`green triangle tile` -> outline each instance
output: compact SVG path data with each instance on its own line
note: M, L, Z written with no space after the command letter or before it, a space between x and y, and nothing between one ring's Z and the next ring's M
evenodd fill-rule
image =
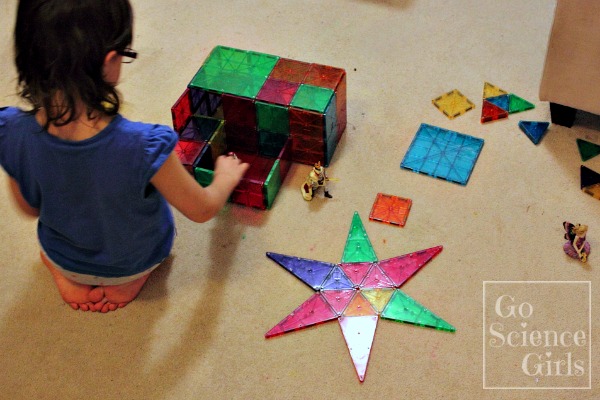
M511 93L509 96L509 113L515 113L524 111L529 110L535 108L534 104L533 104L526 100L516 95Z
M600 145L595 144L581 139L576 139L578 147L582 161L586 161L600 154Z
M419 326L430 327L440 330L454 332L455 328L451 325L434 314L429 310L420 304L400 290L396 289L388 304L381 315L382 318L414 324Z
M357 211L356 213L355 211L344 250L341 263L356 262L372 262L378 260L361 220Z

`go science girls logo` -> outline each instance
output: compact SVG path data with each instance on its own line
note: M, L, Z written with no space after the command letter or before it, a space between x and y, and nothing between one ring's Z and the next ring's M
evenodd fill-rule
M483 385L484 389L591 389L591 282L545 282L519 281L517 282L484 282L483 289Z

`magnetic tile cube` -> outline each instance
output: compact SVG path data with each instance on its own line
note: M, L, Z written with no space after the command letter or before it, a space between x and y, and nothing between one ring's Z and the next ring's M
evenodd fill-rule
M466 185L481 151L484 143L483 139L478 138L426 124L421 124L401 163L401 167L410 170L453 182Z
M403 198L396 196L378 193L375 201L372 207L369 217L370 220L377 221L403 227L405 224L412 205L412 199Z
M346 72L340 68L283 58L277 56L216 45L171 110L174 128L183 140L199 141L205 144L188 168L202 185L210 185L215 160L220 155L233 151L244 161L251 161L252 166L230 199L232 202L263 209L271 206L292 162L299 162L311 165L318 161L328 167L347 124L346 89Z

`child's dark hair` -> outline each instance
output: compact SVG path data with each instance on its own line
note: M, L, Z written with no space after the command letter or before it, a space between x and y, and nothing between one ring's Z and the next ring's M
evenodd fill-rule
M15 58L18 75L20 95L32 105L35 111L43 107L47 115L46 127L51 123L58 126L71 122L79 117L76 105L79 100L86 105L88 118L95 112L103 112L109 115L114 115L118 112L120 105L119 95L113 85L104 81L103 74L103 65L105 57L111 50L122 51L132 43L133 15L129 0L19 0L14 36Z

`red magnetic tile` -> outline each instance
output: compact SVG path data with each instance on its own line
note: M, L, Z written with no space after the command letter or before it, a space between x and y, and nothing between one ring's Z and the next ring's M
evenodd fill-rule
M305 136L323 139L325 127L324 126L325 120L323 114L311 111L299 109L294 107L289 107L290 133L292 135Z
M269 78L266 81L257 96L257 100L259 100L281 105L288 106L292 100L298 89L299 83L290 82Z
M399 226L404 226L412 204L412 200L410 199L379 193L378 193L370 214L368 219Z
M337 141L339 141L346 127L347 121L347 91L346 74L344 74L336 90L336 114L338 130L337 133Z
M201 152L205 145L205 143L201 142L183 140L179 140L176 145L174 150L181 162L188 171L193 174L193 169L198 158Z
M232 125L255 128L257 123L256 118L256 113L254 100L247 98L226 94L222 95L222 102L224 118L226 121L226 125Z
M287 81L287 82L302 83L308 72L310 68L311 63L302 62L290 59L280 58L275 66L271 72L269 78L277 79Z
M174 131L181 132L185 127L193 114L189 92L189 89L186 89L172 107L171 110Z
M483 100L481 119L481 123L483 123L505 118L507 118L509 113L505 110L486 100Z
M303 83L321 87L329 88L335 91L339 83L345 74L345 71L342 69L324 65L316 64L312 64L307 74Z

